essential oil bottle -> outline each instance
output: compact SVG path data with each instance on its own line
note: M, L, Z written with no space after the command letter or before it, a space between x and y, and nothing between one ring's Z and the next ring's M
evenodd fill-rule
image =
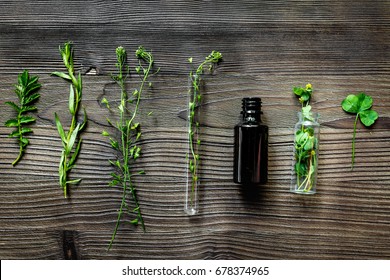
M239 184L248 185L255 185L264 184L267 182L268 164L268 127L261 122L261 98L255 97L242 98L242 120L234 129L235 142L234 147L234 182Z

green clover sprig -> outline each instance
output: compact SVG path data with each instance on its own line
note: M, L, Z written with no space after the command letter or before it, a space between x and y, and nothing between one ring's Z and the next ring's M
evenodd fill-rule
M348 113L356 114L354 125L353 135L352 142L352 160L351 169L353 169L355 161L355 147L356 127L358 118L364 126L368 127L373 125L379 116L377 112L371 109L373 104L373 100L371 96L367 95L363 92L362 92L357 95L351 94L346 97L341 103L342 109Z

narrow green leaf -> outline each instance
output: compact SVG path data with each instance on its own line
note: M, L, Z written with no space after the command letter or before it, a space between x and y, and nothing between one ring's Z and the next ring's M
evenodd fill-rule
M39 84L37 84L39 78L37 77L39 76L31 76L28 82L27 87L29 87L37 85L42 86Z
M119 161L120 160L116 160L115 162L111 160L109 160L109 163L114 166L119 167L117 168L121 169L121 165Z
M122 105L124 104L120 104L118 107L119 111L122 113L124 113L124 108L126 108Z
M66 151L67 149L68 153L70 153L72 149L78 135L79 130L80 126L80 124L77 124L76 128L73 131L71 135L68 143L67 144Z
M72 83L70 86L69 103L69 110L72 116L75 115L75 94L74 89Z
M110 174L113 178L114 178L120 181L122 180L121 176L113 172Z
M23 76L25 72L26 71L22 72L22 73L18 75L18 84L20 85L24 85L25 84L24 81Z
M35 93L26 98L25 103L24 101L24 105L27 105L31 103L40 97L40 94L39 93Z
M82 98L82 79L81 72L79 72L78 77L77 85L78 91L78 99L81 100Z
M110 108L109 103L107 99L104 97L101 101L102 104L106 104L105 105L109 110Z
M16 130L15 130L11 133L7 136L9 137L19 137L20 135L20 133L18 129Z
M20 123L25 123L23 124L34 122L35 120L36 119L30 116L22 116L20 119Z
M64 79L68 81L71 81L72 80L70 76L69 75L62 72L52 72L51 75L56 76L57 76Z
M30 82L29 86L26 87L26 95L30 95L31 93L36 91L41 88L41 84L37 83L35 84L31 84Z
M118 141L117 141L112 138L110 138L110 142L112 147L113 148L117 150L119 149L119 145Z
M5 122L5 126L10 127L18 127L19 124L17 119L11 119Z
M76 184L80 183L82 179L76 179L74 180L66 181L66 184Z
M56 112L55 114L55 120L57 128L57 129L62 140L66 145L67 142L66 135L65 133L62 125Z
M22 113L27 112L29 112L37 110L37 107L33 106L24 106L21 110Z
M62 182L62 178L64 174L64 171L65 167L64 169L65 155L65 151L62 151L60 160L59 167L60 182Z
M23 134L29 133L33 132L32 129L28 128L23 128L25 127L22 128L20 133Z
M27 138L22 137L20 138L20 142L21 142L23 147L27 146L29 144L29 140Z
M102 135L106 137L111 135L106 131L104 129L102 132Z
M10 106L16 110L14 111L20 112L22 109L17 105L13 102L9 101L4 103Z
M87 113L85 108L83 105L83 110L84 116L82 125L80 127L80 131L82 131L85 127L87 123L88 119Z
M82 140L81 138L78 142L76 147L68 163L68 167L66 168L71 169L73 167L76 160L79 154L82 141Z
M129 222L134 225L138 225L139 221L138 219L135 219Z
M110 181L109 184L110 187L116 186L120 184L120 182L119 181L114 179L115 180Z
M131 127L132 130L138 129L140 126L140 124L138 123L134 123Z

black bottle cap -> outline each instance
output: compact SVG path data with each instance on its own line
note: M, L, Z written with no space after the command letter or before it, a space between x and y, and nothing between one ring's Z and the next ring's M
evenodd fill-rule
M262 114L261 109L261 98L259 97L247 97L242 99L242 113L249 114Z

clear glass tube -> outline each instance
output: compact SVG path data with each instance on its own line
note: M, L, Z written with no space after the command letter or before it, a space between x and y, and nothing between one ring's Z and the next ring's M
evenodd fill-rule
M200 177L200 157L199 153L200 141L199 134L200 123L199 114L201 105L200 86L199 76L193 74L189 80L188 109L187 129L188 135L188 144L186 160L187 161L186 168L186 190L184 211L189 215L194 215L198 213L198 192Z
M291 187L291 192L302 194L312 194L316 193L317 174L318 166L319 142L320 124L318 123L319 113L313 113L309 116L303 117L302 112L298 112L298 116L299 120L294 129L294 149L293 172Z

